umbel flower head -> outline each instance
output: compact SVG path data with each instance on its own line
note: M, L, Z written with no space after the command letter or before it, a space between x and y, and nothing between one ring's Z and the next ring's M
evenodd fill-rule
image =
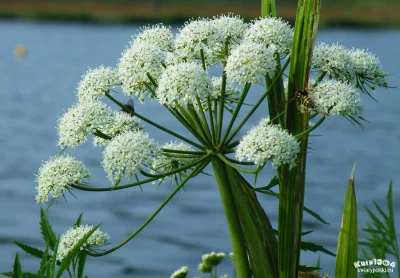
M283 129L277 125L269 124L269 119L262 119L259 124L251 129L241 140L236 150L236 158L240 161L246 159L258 165L262 165L269 160L272 160L272 166L276 169L285 163L292 169L296 164L296 159L300 149L300 145L299 141L289 134L288 131Z
M157 24L152 26L144 27L141 31L136 37L133 42L133 47L138 47L139 45L143 45L147 46L152 45L157 47L162 50L167 51L172 51L174 46L174 37L171 31L171 27L167 27L162 24Z
M156 173L166 173L172 171L181 167L193 161L193 157L184 157L189 155L179 154L179 157L175 156L170 156L166 153L160 153L154 160L152 166L152 170ZM163 145L162 148L165 149L181 151L194 151L191 146L185 143L181 142L170 142ZM170 177L173 179L178 179L180 175L185 175L185 172L179 172ZM161 179L162 182L166 177Z
M213 18L212 23L215 27L217 29L220 31L221 35L220 41L224 44L226 40L229 40L229 46L232 47L241 42L243 38L245 32L247 28L247 25L240 16L236 16L232 14L228 14L227 16L223 15ZM224 47L221 44L220 47Z
M62 147L69 146L74 148L84 143L87 139L87 135L93 133L97 130L101 130L106 129L113 120L114 116L112 111L106 104L96 101L80 103L68 109L66 113L58 120L58 130L59 140L58 145Z
M360 96L356 89L353 85L340 81L332 79L327 79L318 84L308 95L316 106L319 113L326 115L346 115L354 117L358 116L362 111L362 106Z
M52 157L40 166L36 181L39 184L36 188L37 192L36 199L37 203L44 203L48 201L49 197L56 199L63 194L65 189L71 184L81 183L84 179L88 179L91 175L82 162L75 159L67 154L62 156L56 156Z
M217 27L211 20L207 19L200 19L196 20L191 20L185 23L184 27L180 30L176 38L175 45L175 53L182 61L186 61L201 60L201 50L203 50L206 64L211 64L213 61L216 53L215 52L216 48L217 48L223 44L223 36L221 32Z
M250 42L244 42L233 50L231 54L229 55L225 69L228 79L243 85L247 83L255 84L260 82L261 78L268 75L272 78L274 75L276 67L276 62L273 51L262 44Z
M159 154L159 149L155 141L149 138L149 135L140 131L130 131L121 134L112 139L110 143L106 147L103 152L103 167L108 177L113 184L118 184L123 177L133 177L140 169L144 165L150 165L153 163L153 159Z
M293 36L293 30L290 26L289 23L279 18L269 17L265 17L253 21L246 33L244 40L250 42L256 43L260 43L266 46L270 46L278 53L283 55L287 54L291 51Z
M95 69L90 69L87 73L83 75L81 80L78 85L77 92L77 96L79 101L84 103L93 101L100 98L104 96L106 92L120 84L119 76L117 70L110 67L101 66Z
M118 70L122 84L122 89L124 93L130 96L132 95L136 95L141 103L145 102L145 100L153 97L149 91L149 87L153 87L148 75L156 81L159 79L164 69L162 65L165 61L167 52L155 45L141 43L136 45L133 42L130 47L122 53L122 57L119 62L118 66Z
M161 104L166 104L174 107L177 105L185 106L197 103L196 97L203 99L207 98L212 92L212 84L211 80L201 66L194 62L190 62L186 63L181 63L168 66L165 70L159 81L159 85L156 92L157 98Z
M186 266L184 266L177 270L173 273L172 274L170 277L171 278L186 278L189 271L189 268Z
M143 125L141 121L135 117L125 112L121 111L115 111L114 114L113 121L102 130L99 130L103 133L113 138L118 135L130 131L137 131L143 129ZM93 142L94 146L99 146L103 147L107 145L110 141L106 139L99 137L95 136Z
M59 246L57 252L57 260L61 261L67 256L80 240L84 238L91 230L95 227L91 225L80 225L69 229L66 233L61 236ZM107 244L109 240L109 234L105 233L98 229L96 229L90 236L86 241L80 248L80 250L91 250L103 246Z

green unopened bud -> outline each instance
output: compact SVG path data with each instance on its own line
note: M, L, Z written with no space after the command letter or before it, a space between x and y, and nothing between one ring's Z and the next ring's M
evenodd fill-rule
M182 267L174 272L170 277L171 278L186 278L187 275L189 271L189 268L185 266L183 267Z
M202 263L200 263L198 267L198 270L202 273L211 273L213 267L209 265Z
M202 258L202 262L205 264L209 265L213 267L218 265L225 257L225 253L221 252L219 253L211 252L211 253L203 255Z

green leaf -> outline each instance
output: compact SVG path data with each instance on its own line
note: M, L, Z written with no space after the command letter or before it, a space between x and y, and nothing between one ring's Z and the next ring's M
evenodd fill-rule
M16 278L22 278L22 272L19 256L18 252L17 251L15 258L13 268L13 276L11 277Z
M81 222L83 214L81 213L75 223L74 226L80 226L81 224Z
M277 260L278 260L277 247L277 239L271 224L268 218L260 204L252 187L240 174L237 170L227 167L229 182L231 184L233 196L239 217L240 222L243 232L245 238L246 246L250 260L251 269L254 277L260 277L264 278L273 277L278 277Z
M309 207L304 206L304 208L303 208L305 212L306 212L322 223L325 224L329 224L329 223L325 221L322 217L315 212L308 208Z
M323 246L319 245L316 244L312 242L308 242L302 241L301 244L301 249L305 251L311 251L315 253L316 252L322 252L331 256L335 257L336 255L330 251L324 248Z
M13 272L3 272L0 274L6 277L13 277Z
M338 277L357 278L357 268L354 267L354 262L358 261L358 229L357 208L354 184L354 177L355 165L354 165L350 178L344 204L344 211L343 211L341 228L339 236L337 253L335 273L334 277Z
M316 270L317 270L321 269L319 267L315 267L306 265L299 264L299 271L304 272L312 272ZM316 277L314 276L300 276L299 274L299 277Z
M100 224L96 226L77 242L76 244L71 250L61 263L60 267L57 272L56 277L57 278L61 277L61 276L65 270L67 270L70 265L70 264L74 258L78 253L79 252L81 247L94 232L98 229L101 224Z
M78 278L82 278L83 276L84 269L86 261L87 256L86 252L80 252L78 260Z
M52 251L54 251L54 246L56 245L57 239L57 238L48 219L45 211L41 207L41 213L40 222L41 232L44 239L44 240L49 242L49 246Z
M42 257L44 254L44 252L40 250L35 248L13 240L12 242L22 249L22 250L31 255L38 258L42 258Z

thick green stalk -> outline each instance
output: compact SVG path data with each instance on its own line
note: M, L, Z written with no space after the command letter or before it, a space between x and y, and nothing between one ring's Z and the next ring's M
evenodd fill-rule
M227 172L227 168L225 164L219 159L216 157L212 157L212 163L221 198L225 213L229 231L232 244L233 251L235 255L235 264L239 278L248 278L252 277L251 272L249 265L247 253L245 244L245 240L240 223L240 222L230 183L229 182Z
M300 143L300 152L298 155L296 168L291 170L286 166L279 169L280 191L279 217L278 234L279 266L280 278L293 278L297 277L298 266L300 257L300 249L303 215L306 166L306 159L308 140L308 135L299 139ZM310 67L310 58L312 54L312 47L315 39L319 16L321 0L299 0L298 5L291 57L291 64L289 72L288 89L288 99L293 99L297 90L304 89L308 82ZM287 103L287 111L285 121L286 127L291 134L295 135L303 132L308 129L309 113L299 113L296 103L292 101Z
M271 17L276 17L276 9L275 0L262 0L262 6L261 4L262 10L262 17L273 16Z

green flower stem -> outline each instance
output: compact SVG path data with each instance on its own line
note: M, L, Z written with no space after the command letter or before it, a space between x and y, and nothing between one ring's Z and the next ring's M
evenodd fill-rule
M210 129L210 126L208 125L208 121L207 121L203 107L199 97L197 96L196 95L196 100L200 110L201 122L207 134L207 135L212 146L212 137Z
M209 95L207 98L207 100L208 110L210 122L210 127L212 135L212 140L213 146L216 142L216 137L215 130L214 121L212 113L211 99Z
M246 250L245 241L237 211L234 199L232 193L231 184L229 183L226 169L226 165L219 159L215 157L212 158L212 163L221 198L225 213L229 231L232 244L233 251L235 255L235 264L239 278L248 278L252 277Z
M158 85L154 79L151 75L151 74L147 72L146 74L150 81L153 85L154 87L158 87ZM153 93L155 94L154 90Z
M223 122L224 108L225 100L226 88L227 78L225 70L224 70L226 62L223 61L223 71L222 76L221 93L221 97L219 111L218 125L217 142L221 144L221 137ZM226 57L228 56L228 52L229 40L227 39L225 43L224 52L224 56Z
M286 97L285 92L285 88L283 82L283 75L275 76L279 78L277 82L276 81L271 92L268 96L268 110L270 119L275 119L278 114L285 110ZM277 65L275 71L275 72L280 73L281 64L280 55L276 53L275 57ZM282 127L286 126L284 118L278 118L278 119L270 121L274 124L278 124ZM272 80L269 76L265 76L266 87L271 83L273 79Z
M201 59L203 70L206 70L205 58L203 49L200 50Z
M306 166L306 160L308 144L308 136L304 136L299 139L300 143L300 151L297 158L297 164L295 168L291 169L286 165L278 169L279 187L280 194L279 205L278 237L279 269L279 278L294 278L298 276L298 268L300 260L301 240L303 218L305 186ZM298 5L291 56L291 63L289 71L288 90L288 99L293 99L297 90L305 88L309 80L312 50L313 43L316 35L321 4L321 0L299 0ZM299 134L308 130L309 118L309 113L299 113L295 102L288 102L286 111L285 126L290 134Z
M133 233L118 245L106 251L97 253L87 252L87 254L94 257L98 257L106 255L111 253L122 247L142 231L157 215L168 203L174 196L186 183L190 178L196 174L204 169L207 165L209 161L200 164L184 179L180 185L176 187L174 191L168 196L154 213Z
M230 122L222 140L222 141L224 145L227 137L228 137L229 133L231 130L234 123L246 97L248 92L249 92L251 85L251 83L246 83L243 89L240 97L236 108L233 114Z
M180 106L176 106L178 107L176 112L180 113L180 115L182 115L183 120L187 122L189 127L191 127L189 129L200 142L204 145L208 145L207 141L204 136L198 122L197 123L195 119L193 119L192 114L187 111L187 110Z
M112 101L120 107L125 111L132 115L133 115L149 124L153 125L153 126L182 140L200 149L204 150L205 148L201 145L196 143L189 139L170 130L160 125L135 112L128 108L113 97L110 94L106 92L105 95Z
M204 141L204 143L207 147L211 147L211 138L207 135L206 128L198 116L197 113L193 107L194 106L189 106L188 109L188 111L192 119L197 131L199 132Z
M253 163L255 162L248 162L240 161L226 157L229 161L236 164L247 165L257 165Z
M200 155L194 155L180 154L166 153L162 154L167 157L183 158L197 158L198 160L199 156Z
M111 140L113 138L109 136L96 129L96 131L92 134L103 139L107 140Z
M162 147L162 151L168 153L186 154L203 155L207 154L207 152L190 151L178 150L163 148Z
M140 181L133 183L117 186L101 188L96 188L78 185L74 184L70 184L69 186L84 191L92 191L96 192L109 191L119 190L132 187L141 185L147 183L152 182L158 179L172 175L188 169L195 166L205 160L208 156L209 155L206 155L199 159L174 170L169 172L158 175L157 175L153 178Z
M224 163L237 170L247 173L254 174L258 172L260 170L258 169L253 170L245 168L238 166L231 162L225 157L221 154L218 153L217 155Z
M327 72L325 71L321 71L316 80L314 83L315 84L312 84L313 87L317 86L322 80L325 76Z
M226 140L226 144L229 144L230 142L241 129L243 126L257 109L259 106L268 95L277 81L278 81L280 77L288 65L289 65L290 59L287 59L286 63L285 63L280 72L267 89L266 91L261 97L257 103L255 104L251 110L242 121L230 137Z
M294 137L298 139L299 139L304 136L307 135L314 130L323 123L323 121L327 118L323 117L321 119L310 128L300 133L295 135Z
M273 16L271 17L276 17L276 8L275 1L273 0L262 0L262 6L261 11L262 17Z
M214 99L214 108L213 112L215 128L216 142L217 144L218 139L217 134L218 136L218 103L216 99Z

